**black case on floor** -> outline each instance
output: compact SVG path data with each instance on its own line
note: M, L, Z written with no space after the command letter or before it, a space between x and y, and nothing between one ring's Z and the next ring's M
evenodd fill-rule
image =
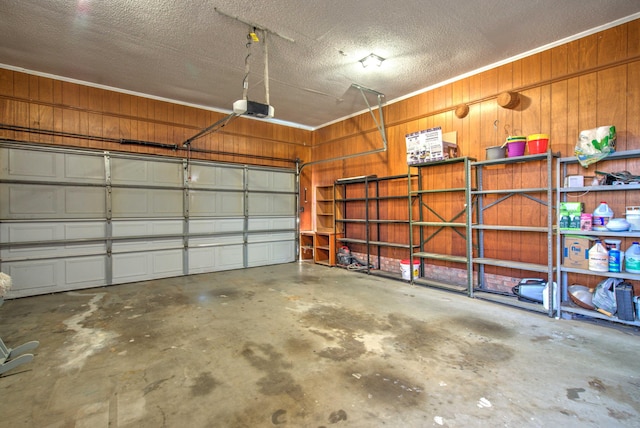
M617 307L617 316L620 320L631 321L635 319L634 313L633 300L634 293L633 286L627 282L623 282L615 287L615 295Z

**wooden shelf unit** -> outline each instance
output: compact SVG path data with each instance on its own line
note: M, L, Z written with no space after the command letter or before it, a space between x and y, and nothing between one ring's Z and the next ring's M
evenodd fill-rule
M315 231L300 231L299 242L299 253L300 255L299 260L302 261L315 260L314 256L315 250Z
M335 266L336 262L336 251L335 244L336 240L334 232L322 232L318 231L315 235L314 259L315 263L330 266Z
M335 232L335 215L334 188L333 184L324 186L316 186L315 191L315 228L314 247L313 254L315 263L333 267L336 263Z
M315 190L315 199L316 221L315 228L316 232L334 232L335 221L334 200L334 185L329 185L327 186L317 186Z

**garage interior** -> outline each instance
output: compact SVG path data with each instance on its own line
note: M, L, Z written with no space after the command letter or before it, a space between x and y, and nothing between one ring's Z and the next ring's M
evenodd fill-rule
M607 277L629 285L629 303L640 294L639 272L599 272L567 264L569 239L616 238L622 252L640 239L640 232L562 230L559 204L579 201L588 213L606 199L618 218L639 204L640 185L632 181L612 190L602 185L569 187L562 180L568 176L594 177L625 171L640 176L640 5L631 0L580 3L543 1L519 6L500 0L479 4L464 0L455 10L438 2L329 2L300 6L297 2L193 1L179 7L168 1L96 3L26 1L0 5L0 278L0 413L7 426L122 426L356 426L636 426L640 414L639 309L618 297L617 313L574 299L572 285L594 290ZM581 131L615 126L615 151L584 167L574 155ZM549 134L549 150L493 159L488 155L514 135ZM453 145L431 160L409 150L409 141L423 131ZM532 277L541 301L516 294Z

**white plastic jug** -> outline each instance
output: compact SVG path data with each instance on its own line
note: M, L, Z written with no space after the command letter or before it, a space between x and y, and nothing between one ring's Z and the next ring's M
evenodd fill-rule
M600 205L594 210L592 222L593 230L600 231L606 231L606 225L609 221L614 215L613 210L608 206L606 202L601 201Z
M637 242L633 242L631 246L630 246L625 253L625 271L631 273L640 273L640 244Z
M591 248L588 252L588 256L589 260L588 262L589 270L593 271L604 272L608 272L609 267L608 264L608 252L600 240L596 240L596 242Z

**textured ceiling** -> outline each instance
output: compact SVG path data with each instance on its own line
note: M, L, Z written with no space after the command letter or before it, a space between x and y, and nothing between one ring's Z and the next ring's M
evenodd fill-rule
M2 0L0 4L0 66L36 72L222 111L230 111L234 101L242 98L249 23L269 30L267 38L270 104L274 107L277 121L313 129L363 110L367 107L359 91L350 87L354 83L384 93L388 102L456 77L581 33L640 16L640 0L456 0L371 0L367 1L327 0L310 1L290 0L108 0ZM257 31L262 40L250 46L248 85L248 100L265 103L265 61L263 32ZM386 59L381 67L363 68L358 61L372 51Z

